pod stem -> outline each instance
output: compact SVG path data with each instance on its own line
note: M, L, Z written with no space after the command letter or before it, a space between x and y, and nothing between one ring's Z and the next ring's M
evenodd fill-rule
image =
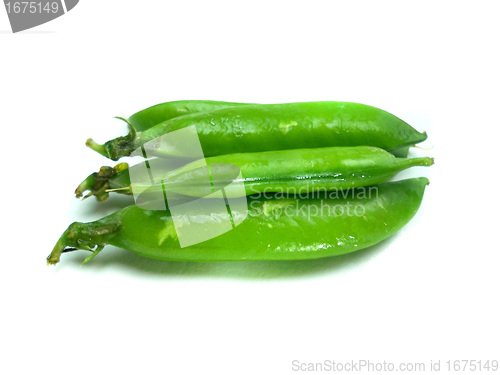
M58 240L51 253L47 258L47 265L54 265L58 263L62 253L79 249L90 251L93 253L84 260L83 264L87 263L93 259L102 249L121 229L121 225L118 215L112 214L100 220L89 223L82 223L76 222L70 225Z
M69 228L68 228L59 239L53 249L51 253L47 258L47 264L50 265L54 265L58 263L60 259L61 254L63 253L66 248L70 246L67 241L67 237Z
M86 146L97 152L107 158L110 158L110 156L108 152L105 144L99 144L92 139L93 138L88 138L86 142Z
M125 136L120 137L113 139L109 141L104 144L99 144L95 142L92 138L89 138L86 143L87 146L105 157L115 161L124 156L130 156L131 153L139 147L137 140L138 136L137 132L133 126L129 123L127 119L120 117L114 117L126 122L129 128L129 133Z
M127 163L120 163L113 167L105 166L100 168L99 172L96 172L90 175L76 188L75 192L76 198L81 198L86 191L90 192L82 198L85 199L93 195L95 196L98 201L103 201L107 200L109 196L108 192L110 188L110 180L118 173L129 168Z
M86 178L76 189L75 192L76 198L80 198L82 197L84 192L88 191L92 191L90 193L95 195L94 190L94 188L96 184L96 180L95 175L100 172L96 172L98 173L93 173ZM88 195L83 198L87 198Z

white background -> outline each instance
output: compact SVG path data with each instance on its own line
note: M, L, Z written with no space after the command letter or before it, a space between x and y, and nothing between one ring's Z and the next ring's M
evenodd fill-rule
M70 13L56 20L20 34L11 34L6 12L0 7L0 119L3 160L1 177L2 225L0 369L6 374L195 374L292 374L292 360L306 362L366 360L395 362L424 362L463 359L499 359L499 285L498 204L499 54L498 2L398 1L271 1L233 2L82 0ZM126 132L124 125L112 116L126 116L158 102L182 99L207 99L263 103L324 100L357 101L386 109L428 134L430 139L411 155L433 155L437 162L431 169L417 168L400 176L425 175L431 180L418 215L400 233L375 248L338 258L292 263L172 263L144 259L121 249L108 247L90 264L80 267L86 252L66 253L57 267L46 267L45 259L61 233L73 221L91 221L115 210L117 199L101 205L92 200L76 201L72 191L85 176L110 162L83 145L89 136L101 142Z

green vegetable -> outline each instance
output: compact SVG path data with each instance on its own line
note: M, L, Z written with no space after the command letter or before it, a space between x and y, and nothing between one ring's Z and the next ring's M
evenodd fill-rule
M161 172L163 158L149 161L157 184L152 185L148 171L143 163L131 167L130 174L125 163L120 163L115 168L104 167L97 173L90 175L76 190L77 197L81 197L85 191L91 191L87 196L95 195L100 202L107 199L110 191L131 195L134 190L136 195L146 190L156 196L159 191L161 197L163 191L198 197L203 197L212 192L209 182L224 188L227 197L241 196L241 189L233 181L244 183L246 195L265 193L305 194L313 192L350 188L373 185L386 181L402 170L414 166L429 166L433 164L433 159L426 157L409 159L396 157L380 148L365 146L356 147L338 147L259 152L221 155L195 161L173 171ZM135 184L131 186L130 175L139 176L142 172L143 178L134 178ZM239 170L235 166L241 170L241 179L237 178ZM159 162L159 166L155 167L155 162Z
M56 264L65 250L84 249L94 251L84 262L91 260L107 244L117 246L143 256L166 260L202 261L271 260L293 260L319 258L343 254L362 249L375 244L389 237L406 224L417 212L428 181L425 177L386 183L376 186L347 190L349 194L332 197L325 193L323 197L304 199L292 198L270 199L262 197L248 200L249 215L235 228L209 240L186 247L180 247L174 223L169 211L147 211L134 206L129 206L95 222L71 224L61 237L47 260L49 264ZM220 219L216 211L208 215L197 215L196 222L208 225ZM245 213L232 210L232 217L237 218Z
M194 113L207 112L223 108L247 105L247 103L238 103L218 101L200 100L182 100L163 103L153 106L136 113L128 118L128 122L138 131L143 131L164 121L177 117Z
M117 138L100 145L89 139L86 145L114 161L129 155L138 148L163 135L194 125L205 157L227 154L306 148L314 148L338 146L373 146L381 148L400 156L406 156L409 147L426 139L428 135L419 132L397 117L383 110L362 104L343 102L307 102L302 103L246 105L187 115L170 119L141 132L136 132L132 124L130 133L126 136ZM186 152L186 144L176 144L166 149L160 148L157 154L180 157L191 157Z

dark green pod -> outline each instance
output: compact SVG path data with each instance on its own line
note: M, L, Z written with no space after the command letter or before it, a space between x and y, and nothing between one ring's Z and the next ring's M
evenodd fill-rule
M149 142L169 133L195 125L205 157L225 154L308 148L355 146L375 146L401 156L406 156L409 147L426 139L426 134L417 131L401 119L383 110L363 104L344 102L306 102L302 103L247 105L221 109L214 111L182 116L171 119L138 133L132 127L129 135L112 140L100 145L89 139L86 144L96 151L113 160L129 155ZM186 157L186 144L178 144L168 148L168 156Z
M106 200L110 191L126 194L146 192L162 197L163 191L197 197L204 197L212 192L210 182L220 188L224 188L227 197L267 193L280 193L288 195L302 195L316 192L359 187L372 185L387 181L400 171L415 166L431 166L434 159L427 157L409 159L396 157L380 148L365 146L357 147L339 147L308 149L302 149L221 155L195 161L172 171L162 172L162 163L167 162L160 159L150 160L149 169L142 163L126 169L122 163L113 168L104 166L100 172L91 175L76 189L77 198L87 191L101 201ZM151 184L150 171L155 178L157 184ZM130 175L136 176L131 186ZM243 191L238 183L244 183ZM142 178L137 177L142 170Z
M186 247L181 247L170 211L147 211L132 205L92 223L74 223L64 232L47 260L49 264L57 264L62 252L73 249L96 250L86 261L90 260L108 243L147 257L165 260L202 261L283 260L311 259L339 255L369 247L391 236L405 225L416 213L420 205L428 180L423 177L395 182L390 182L374 186L347 190L345 194L328 195L309 199L292 198L268 199L263 197L248 200L248 215L238 226L214 238ZM219 220L219 216L215 213L197 216L195 220L208 226ZM244 216L245 212L232 211L232 217Z

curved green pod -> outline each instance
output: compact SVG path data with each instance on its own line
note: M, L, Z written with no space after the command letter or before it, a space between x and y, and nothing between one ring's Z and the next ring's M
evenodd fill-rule
M302 149L221 155L195 161L174 170L162 173L160 167L154 167L154 162L162 163L162 159L151 160L150 165L157 184L151 184L150 173L143 173L142 179L136 177L131 185L130 175L137 176L140 172L135 170L148 171L143 164L133 166L129 170L122 162L114 168L104 166L100 171L89 176L75 191L78 198L87 190L100 201L105 201L111 191L123 194L136 194L146 191L154 195L163 191L197 197L204 197L212 192L209 181L220 188L224 188L227 197L267 193L280 193L288 195L306 194L314 192L374 185L388 180L402 170L415 166L431 166L434 159L427 157L409 159L396 157L380 148L365 146L357 147L338 147L307 149ZM244 183L244 192L240 187L239 183Z
M292 260L309 259L339 255L369 247L391 236L406 224L418 211L428 181L425 177L385 183L376 186L348 190L349 194L332 196L328 194L309 199L291 198L267 199L263 197L248 200L248 213L243 221L233 229L211 239L185 247L181 247L170 211L147 211L134 206L127 207L97 221L89 223L72 223L62 235L47 260L49 264L56 264L65 250L84 249L94 251L84 262L91 260L105 245L109 244L123 248L142 256L165 260L192 261ZM220 219L216 213L195 217L198 223L212 224ZM233 211L232 216L237 217L246 213Z
M128 156L145 144L171 132L195 126L205 157L225 154L308 148L355 146L373 146L381 148L400 156L406 156L409 147L426 139L428 135L419 132L397 117L383 110L363 104L344 102L304 102L299 103L247 105L176 117L156 125L142 132L137 132L130 124L131 132L126 136L117 138L100 145L89 139L86 144L96 151L113 160ZM185 144L174 144L158 151L159 155L179 157L188 157Z
M206 100L181 100L162 103L149 107L134 114L128 118L128 122L138 131L144 131L162 122L176 117L203 112L208 112L224 108L246 105L249 103L241 103Z

